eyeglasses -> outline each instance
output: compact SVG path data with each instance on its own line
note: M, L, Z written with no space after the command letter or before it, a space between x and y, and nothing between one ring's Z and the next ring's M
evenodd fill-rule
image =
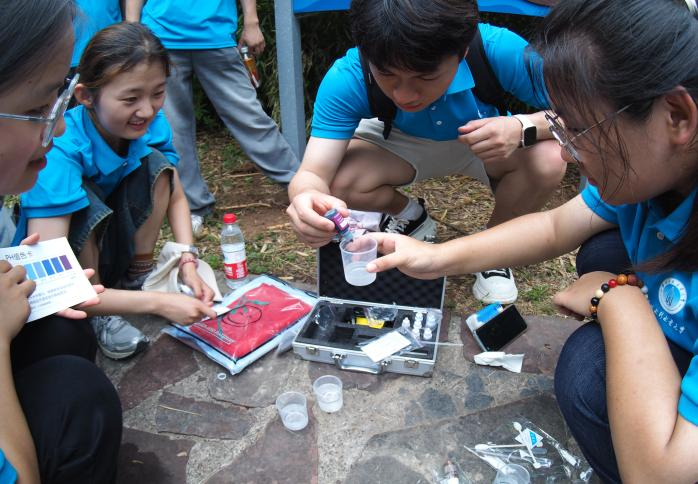
M549 129L562 148L564 148L577 164L583 163L582 162L577 150L573 144L574 140L584 135L593 129L599 126L608 120L613 118L629 108L632 104L629 104L610 114L600 121L576 134L570 137L567 132L567 131L560 121L559 115L546 113L545 117L549 125Z
M10 114L0 113L0 119L10 119L26 121L45 124L42 135L42 146L45 147L50 143L54 136L54 133L59 120L63 116L72 97L80 74L76 74L71 80L66 79L68 86L57 98L48 116L33 116Z

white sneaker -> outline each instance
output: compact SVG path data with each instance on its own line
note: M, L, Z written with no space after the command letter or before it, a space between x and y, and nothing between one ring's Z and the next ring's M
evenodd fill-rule
M191 214L191 218L192 232L194 237L198 239L203 235L203 231L204 219L202 216L195 214Z
M518 295L518 291L515 284L512 272L509 268L503 268L480 272L475 274L476 280L473 286L473 294L475 298L487 304L498 302L504 304L509 304L515 302Z

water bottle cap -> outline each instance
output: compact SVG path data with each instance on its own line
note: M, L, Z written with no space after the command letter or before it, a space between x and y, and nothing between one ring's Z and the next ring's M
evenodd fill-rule
M248 46L242 46L240 50L240 52L244 54L247 53L248 53Z
M224 213L223 222L226 224L232 224L237 222L237 218L236 218L235 214L231 213L226 213L225 215Z

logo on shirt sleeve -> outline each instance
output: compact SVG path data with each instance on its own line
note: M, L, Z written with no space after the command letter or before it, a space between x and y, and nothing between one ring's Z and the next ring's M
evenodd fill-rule
M679 280L675 278L669 277L662 282L658 291L658 299L663 309L669 314L675 315L685 307L687 300L687 293L685 285Z

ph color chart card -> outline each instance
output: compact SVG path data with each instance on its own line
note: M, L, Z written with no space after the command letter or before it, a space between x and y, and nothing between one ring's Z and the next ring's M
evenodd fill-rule
M27 278L34 280L37 288L29 298L31 310L28 322L47 316L56 312L81 303L96 296L95 291L80 266L66 238L65 237L36 243L30 246L25 245L0 249L0 259L4 259L14 266L23 265L27 273Z

